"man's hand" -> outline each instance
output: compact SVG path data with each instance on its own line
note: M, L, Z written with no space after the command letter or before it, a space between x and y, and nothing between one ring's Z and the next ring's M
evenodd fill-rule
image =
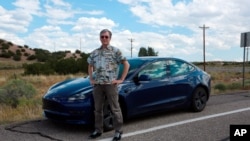
M95 80L91 79L90 80L91 85L95 85L96 84Z
M113 80L112 83L113 84L117 85L122 83L124 81L122 80Z

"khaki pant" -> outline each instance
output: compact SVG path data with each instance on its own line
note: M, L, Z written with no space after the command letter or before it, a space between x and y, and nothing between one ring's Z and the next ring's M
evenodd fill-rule
M99 131L99 132L103 132L103 107L105 99L105 95L106 96L113 114L114 114L114 129L118 131L121 131L123 120L122 114L118 100L119 97L117 87L116 85L108 84L105 84L101 85L94 85L93 93L95 109L94 113L95 115L95 129Z

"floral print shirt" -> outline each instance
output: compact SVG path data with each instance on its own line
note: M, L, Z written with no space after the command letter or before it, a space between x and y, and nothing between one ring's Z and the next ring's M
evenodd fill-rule
M112 46L108 46L107 48L103 48L101 47L97 49L94 50L90 55L87 60L88 63L94 67L95 74L93 77L93 78L97 83L98 84L111 84L112 80L118 79L119 65L120 64L122 60L126 60L127 59L123 56L121 51L117 48Z

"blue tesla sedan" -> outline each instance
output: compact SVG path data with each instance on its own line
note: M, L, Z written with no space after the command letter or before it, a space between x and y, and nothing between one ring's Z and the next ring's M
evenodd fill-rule
M128 119L140 115L145 115L168 110L183 108L188 108L195 112L201 112L205 107L210 95L211 83L211 79L210 75L191 63L177 58L153 57L139 57L128 59L130 66L129 72L124 82L118 86L119 94L119 100L124 119ZM46 94L43 97L43 109L45 117L56 121L60 121L68 123L85 124L94 124L94 107L92 93L93 88L88 78L81 78L76 78L70 79L57 83L50 87ZM104 129L109 130L113 128L113 115L107 102L104 106Z

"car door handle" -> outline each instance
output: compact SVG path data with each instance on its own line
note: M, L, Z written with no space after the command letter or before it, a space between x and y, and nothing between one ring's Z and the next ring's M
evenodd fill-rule
M129 87L124 89L124 93L129 93L135 89L137 88L135 87Z
M188 77L187 80L190 81L194 81L194 77Z

